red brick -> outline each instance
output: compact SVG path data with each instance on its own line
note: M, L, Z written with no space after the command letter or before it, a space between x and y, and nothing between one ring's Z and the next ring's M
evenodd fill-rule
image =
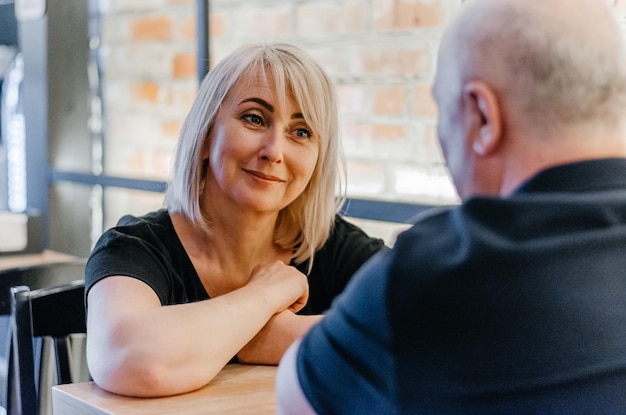
M422 149L424 154L423 155L423 160L431 162L439 162L443 163L444 161L443 153L438 139L437 129L436 125L428 125L424 127L424 141Z
M162 121L162 128L163 134L166 138L170 138L174 140L177 140L179 134L182 127L183 122L180 120L172 120L168 121Z
M209 34L210 38L217 38L223 36L225 31L224 24L224 15L221 13L210 13L209 18Z
M195 17L189 17L184 19L181 30L181 37L183 40L194 41L195 43L197 34L196 27L196 21Z
M339 5L333 2L313 2L300 6L298 9L297 31L299 35L307 37L313 37L323 35L333 35L350 34L364 32L366 28L367 5L361 1L357 1L343 5Z
M174 56L173 68L173 72L172 76L175 78L184 78L195 77L197 76L196 55L195 53L181 53Z
M405 138L407 135L406 127L401 125L375 125L373 132L375 139L389 140L393 140Z
M263 37L287 35L291 32L293 21L292 13L290 8L283 6L264 6L266 7L253 8L249 7L241 9L223 16L224 32L224 36L231 37L242 37L247 35L251 41L262 41Z
M170 40L172 37L172 21L170 17L166 16L152 16L140 18L132 22L132 39L136 41L159 40Z
M438 114L437 106L432 96L430 84L419 84L414 87L413 102L413 112L415 116L420 117L436 118Z
M361 59L363 67L365 73L370 74L393 76L406 76L410 77L422 75L428 72L430 66L427 61L427 57L423 51L419 50L391 49L392 48L382 49L364 48L361 52Z
M383 86L378 86L374 88L374 115L385 115L396 116L403 115L405 112L407 91L405 85L387 85Z
M432 1L420 0L390 0L378 2L378 16L375 23L377 31L400 30L417 28L442 26L445 22L446 14L443 6L441 0Z
M135 100L142 102L156 103L158 101L159 89L159 85L154 83L143 83L132 86L133 93L132 95Z

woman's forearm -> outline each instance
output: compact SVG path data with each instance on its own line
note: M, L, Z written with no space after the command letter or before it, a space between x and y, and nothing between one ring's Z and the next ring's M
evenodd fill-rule
M208 383L238 351L242 349L266 324L275 314L287 310L299 310L306 302L308 295L308 283L305 275L279 261L256 266L249 280L244 286L212 299L185 304L162 306L154 291L146 284L136 279L123 276L108 277L93 285L88 295L88 320L87 357L92 378L103 388L116 393L135 396L166 396L194 390Z
M226 295L205 301L188 304L137 309L132 314L108 319L99 318L89 323L88 348L89 366L95 381L105 389L122 394L136 396L166 396L194 390L208 383L222 368L267 322L276 311L258 296L258 291L244 287ZM95 318L95 303L90 304L89 319ZM115 314L114 307L106 307L111 313ZM99 324L111 326L96 328ZM134 301L131 297L124 301Z
M263 328L237 355L239 360L244 363L255 364L278 364L284 353L292 343L302 336L315 324L322 319L322 315L312 315L308 316L298 315L290 311L284 311L273 316Z

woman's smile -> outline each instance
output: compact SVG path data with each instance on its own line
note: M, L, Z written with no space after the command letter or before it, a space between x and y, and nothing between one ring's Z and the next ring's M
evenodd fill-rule
M259 171L244 169L243 168L244 171L255 179L260 179L264 182L275 182L282 183L287 181L285 180L280 178L272 175L265 174Z

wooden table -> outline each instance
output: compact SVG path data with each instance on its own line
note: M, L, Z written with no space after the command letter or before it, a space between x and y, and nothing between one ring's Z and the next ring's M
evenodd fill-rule
M188 415L227 414L248 414L253 415L276 414L275 384L276 367L238 364L229 364L206 386L196 391L174 396L161 398L135 398L118 395L105 391L92 382L59 385L52 387L53 415L154 415L165 414Z
M76 257L67 254L49 250L44 250L43 252L35 254L4 255L0 255L0 270L5 270L15 268L19 268L37 265L71 261L77 259Z

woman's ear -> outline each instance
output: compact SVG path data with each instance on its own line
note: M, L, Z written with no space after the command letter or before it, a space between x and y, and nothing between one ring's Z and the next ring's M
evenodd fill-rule
M494 90L488 85L480 81L468 81L463 88L463 98L466 110L470 120L476 123L471 130L475 132L470 139L472 140L472 148L475 153L480 156L487 156L492 154L498 147L502 141L503 125L503 119L500 105Z

